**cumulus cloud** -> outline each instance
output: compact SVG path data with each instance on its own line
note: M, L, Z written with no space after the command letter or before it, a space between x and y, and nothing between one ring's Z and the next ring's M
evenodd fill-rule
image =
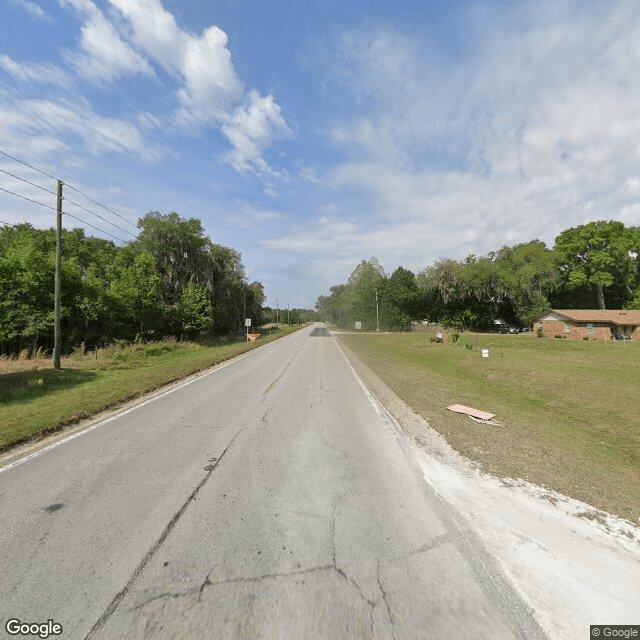
M86 20L81 29L80 47L83 54L68 53L67 58L83 77L95 83L110 82L121 76L141 74L151 76L155 73L146 60L122 39L113 25L91 0L60 0L62 6L71 6Z
M288 135L290 131L281 113L281 109L275 102L272 96L262 97L257 91L251 91L245 103L237 107L222 127L222 131L234 148L227 156L228 161L240 172L244 172L248 169L253 169L266 174L275 175L263 158L263 152L276 138Z
M231 59L227 36L218 26L210 26L197 35L188 32L178 26L173 16L164 8L159 0L110 0L111 4L119 10L132 27L131 37L138 47L180 82L177 96L180 106L176 113L176 121L183 126L196 126L204 124L219 126L234 149L225 157L239 171L244 172L250 169L263 174L276 175L263 158L264 151L279 137L288 134L289 130L281 113L281 109L272 96L261 96L255 89L245 94L244 86L237 75Z
M157 129L160 122L170 123L182 130L198 131L204 127L219 127L233 149L223 157L240 172L253 171L263 176L277 176L282 174L270 167L264 157L265 152L277 139L290 133L279 106L272 95L263 96L256 90L247 91L237 74L232 61L226 33L214 24L195 34L179 26L171 13L164 8L161 0L107 0L112 7L110 15L105 15L92 0L58 0L62 7L71 7L83 20L78 51L67 53L67 60L84 77L96 84L112 83L123 77L134 75L157 76L156 70L162 69L175 83L176 106L169 118L144 112L136 118L145 130ZM0 64L15 75L34 77L38 69L20 65L8 58L2 58Z
M199 36L189 33L178 26L173 16L164 8L159 0L139 0L135 3L128 0L110 0L111 4L116 7L129 22L132 30L132 39L142 50L182 83L177 93L181 108L177 114L180 121L186 124L214 123L224 117L231 106L243 96L243 86L232 65L227 35L216 26L207 27Z

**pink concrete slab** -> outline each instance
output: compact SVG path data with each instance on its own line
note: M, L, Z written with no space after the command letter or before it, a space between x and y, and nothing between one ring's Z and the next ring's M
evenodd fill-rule
M452 405L446 408L452 411L467 414L471 416L476 417L483 420L490 420L496 415L484 411L456 404L457 405Z

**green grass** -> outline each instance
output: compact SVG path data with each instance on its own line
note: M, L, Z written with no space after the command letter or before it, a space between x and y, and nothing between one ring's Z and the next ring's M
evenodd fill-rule
M113 346L84 354L80 349L70 356L62 359L62 368L56 371L48 359L22 360L0 359L0 451L21 442L50 433L68 424L167 384L295 331L298 327L289 327L264 335L252 344L242 339L211 345L178 342L169 340L144 344Z
M558 491L640 524L640 345L636 343L590 342L537 338L533 335L462 334L457 345L431 343L427 334L360 335L343 333L338 339L356 353L408 404L442 434L457 451L481 464L485 471L501 476L519 477ZM445 409L452 404L462 404L495 413L502 427L483 425ZM481 358L480 348L490 348L490 358Z

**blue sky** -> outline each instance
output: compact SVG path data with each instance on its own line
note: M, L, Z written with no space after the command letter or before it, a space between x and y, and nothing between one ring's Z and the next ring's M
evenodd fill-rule
M66 182L133 221L152 209L201 219L211 240L241 251L249 280L262 281L270 305L312 307L331 285L344 282L361 259L376 256L390 274L399 265L419 272L440 257L459 258L538 238L550 245L561 230L597 219L618 219L629 225L640 225L640 4L635 1L557 0L509 1L217 0L0 0L0 148ZM0 191L0 221L53 226L54 212ZM0 187L54 205L53 196L0 172ZM0 155L0 168L54 190L55 182ZM126 240L129 236L67 203L64 209ZM135 233L136 229L82 199L82 203ZM80 226L69 218L64 226Z

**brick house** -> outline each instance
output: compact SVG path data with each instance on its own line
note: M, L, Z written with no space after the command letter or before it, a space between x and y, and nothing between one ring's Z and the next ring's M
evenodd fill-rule
M534 331L542 328L544 337L564 336L569 339L582 339L586 338L604 340L608 340L616 333L623 333L635 340L640 340L640 310L573 310L552 309L534 318Z

